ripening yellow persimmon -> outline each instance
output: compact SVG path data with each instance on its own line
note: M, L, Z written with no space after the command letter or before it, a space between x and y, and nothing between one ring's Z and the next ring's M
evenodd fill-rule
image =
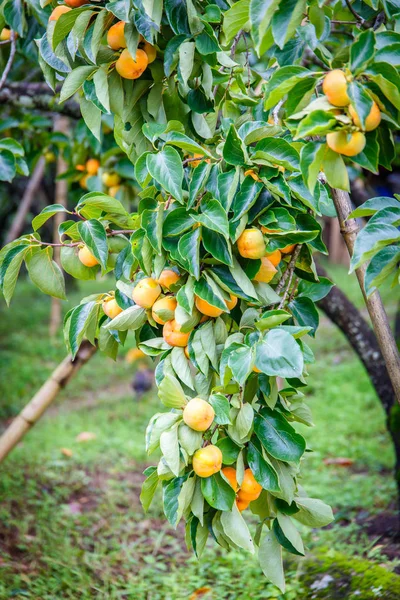
M197 397L196 398L192 398L184 408L183 413L183 420L187 426L195 431L204 432L210 427L214 419L215 415L213 407L206 401Z
M256 481L252 472L250 468L247 468L244 473L243 481L242 482L238 494L238 498L242 501L246 501L250 502L258 498L262 491L262 486Z
M102 183L107 187L111 187L119 185L120 181L121 181L120 177L117 173L105 172L102 175Z
M107 44L114 50L118 50L121 48L126 48L127 45L124 33L125 22L121 21L111 26L107 33Z
M79 183L80 187L83 189L88 189L87 181L91 175L87 174L80 178Z
M138 348L131 348L127 353L125 359L129 364L133 363L138 359L146 357L146 355L143 351Z
M347 93L347 85L348 83L344 72L338 69L336 69L331 71L325 76L322 87L324 93L329 101L332 105L341 107L346 106L350 103L350 99Z
M245 229L240 236L237 241L237 247L240 255L245 258L254 259L258 259L264 256L266 251L266 247L263 235L259 229L255 228L251 228L249 229Z
M260 282L269 283L277 272L277 270L270 260L266 257L261 257L261 264L259 270L253 280Z
M157 282L153 279L149 277L145 277L138 282L134 289L132 293L132 298L137 305L143 307L141 308L149 309L153 306L155 302L161 293L161 288Z
M0 36L0 41L6 41L10 40L11 36L11 30L7 28L3 28L1 31Z
M220 471L222 464L222 452L216 445L209 445L199 449L195 452L192 463L194 471L198 476L203 478L208 477Z
M267 252L265 255L272 264L276 267L280 262L282 258L281 252L280 250L276 250L270 253Z
M261 181L259 177L255 172L253 169L249 169L244 172L244 177L249 176L255 180L256 181Z
M232 467L226 467L222 468L221 472L228 480L231 486L234 490L236 492L238 488L238 485L236 477L236 470Z
M49 21L57 21L60 17L61 15L66 13L70 11L71 9L70 7L63 5L58 5L52 12L49 17Z
M195 303L196 307L202 314L207 316L210 317L217 317L221 315L224 311L221 309L212 305L198 296L195 296Z
M117 61L115 66L117 71L121 77L134 80L140 77L146 69L148 65L149 60L147 55L145 51L137 48L136 56L134 59L127 49L124 49L121 54Z
M194 153L191 158L199 158L199 160L192 160L188 163L190 167L194 168L198 166L202 162L210 163L210 159L202 160L200 159L204 159L204 154L198 153ZM196 225L199 226L199 225L200 224Z
M291 244L281 249L280 250L281 253L284 254L291 254L295 248L296 246L296 244Z
M167 296L157 300L154 304L152 308L152 316L155 321L159 324L164 325L167 321L172 319L174 313L177 306L177 302L174 296ZM163 314L163 311L168 311L173 314L166 319L164 319L159 315Z
M174 319L166 322L163 327L163 338L170 346L185 347L187 346L190 334L190 332L182 332L181 327L178 322Z
M157 56L157 52L156 48L146 41L144 43L142 48L146 54L148 58L148 64L151 64L155 60Z
M339 131L337 132L328 133L326 137L327 145L334 151L340 154L350 157L357 155L363 150L366 144L366 139L364 134L360 132L349 133L345 131Z
M349 113L352 118L354 123L357 127L366 131L371 131L377 128L381 121L381 112L377 104L373 101L371 109L366 119L364 129L361 125L361 122L357 113L355 109L351 104L349 107Z
M171 286L174 285L178 281L180 277L176 272L171 269L166 269L161 272L158 282L162 287L167 289L170 290Z
M109 298L102 302L102 308L105 314L111 319L113 319L120 314L123 310L117 303L115 299L116 298Z
M250 502L240 499L239 496L236 499L236 504L239 511L241 512L246 509L247 509L250 503Z
M238 298L232 294L230 294L230 300L227 300L225 301L228 309L229 309L229 311L233 310L237 304L238 300Z
M115 185L117 186L113 186L109 187L108 192L109 195L115 198L117 195L121 187L120 185Z
M98 264L99 264L99 262L95 256L91 253L87 246L83 246L79 251L78 253L78 257L82 264L88 267L92 267Z
M100 166L100 163L98 159L91 158L93 159L89 159L86 163L86 170L88 174L93 176L98 174L97 173Z
M65 0L65 4L70 7L73 8L77 8L85 4L89 3L89 0Z
M76 170L81 171L85 171L85 165L81 164L77 164L75 167Z

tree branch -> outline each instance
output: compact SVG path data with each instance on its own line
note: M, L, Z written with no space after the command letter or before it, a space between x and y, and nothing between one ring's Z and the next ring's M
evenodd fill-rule
M372 323L378 343L385 361L391 382L398 402L400 403L400 355L380 296L378 291L373 292L368 298L365 292L364 285L365 272L367 267L366 262L362 266L356 269L356 273ZM353 254L355 241L359 230L356 220L347 218L352 211L352 206L349 194L344 191L332 188L332 195L339 221L341 232L349 252L350 258Z
M32 82L28 83L21 82L13 83L6 84L0 91L0 105L9 105L26 110L38 110L43 112L58 113L78 120L81 116L79 104L75 101L70 99L63 103L59 104L57 95L52 92L46 84Z
M296 262L301 250L302 246L301 244L298 244L294 250L287 268L283 274L274 291L278 294L283 288L289 277L289 287L292 278L295 267ZM284 296L285 299L287 289Z
M13 63L16 51L16 33L12 30L10 34L10 41L11 45L9 57L2 75L0 79L0 90L1 90L5 83Z

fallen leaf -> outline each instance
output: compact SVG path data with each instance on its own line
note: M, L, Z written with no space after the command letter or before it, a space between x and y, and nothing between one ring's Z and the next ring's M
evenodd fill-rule
M71 449L67 448L61 448L61 453L65 456L69 458L73 456L73 451Z
M81 443L82 442L86 442L91 441L96 439L96 434L92 432L82 432L75 437L76 441Z
M196 600L205 596L211 593L213 589L207 586L203 587L199 588L190 596L189 600Z
M334 465L338 466L347 467L353 465L355 461L353 459L346 457L338 457L334 458L327 458L323 460L324 464L327 465Z

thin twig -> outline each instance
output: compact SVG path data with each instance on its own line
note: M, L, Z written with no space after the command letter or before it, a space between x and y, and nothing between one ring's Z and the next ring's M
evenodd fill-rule
M232 43L230 54L231 58L235 55L236 48L240 39L240 38L244 32L243 32L242 28L236 35Z
M288 300L288 303L290 303L294 298L298 288L300 281L301 280L297 277L294 284Z
M283 295L278 307L279 309L283 308L284 305L290 289L294 273L295 262L292 266L290 262L289 264L288 271L290 271L286 287Z
M365 21L356 11L353 7L350 0L345 0L347 6L350 11L357 20L357 21L363 28L367 28L366 24L365 26Z
M202 157L195 157L187 158L182 161L182 165L185 166L190 163L195 161L202 162L208 160L210 160L210 158L206 156Z
M60 242L61 243L50 243L35 239L34 242L40 245L46 246L57 247L75 247L81 244L83 242L81 241L75 242L68 244ZM121 234L131 234L135 232L137 230L112 230L112 231L105 233L108 237Z
M0 80L0 91L1 89L5 83L13 63L16 51L16 35L14 31L12 30L10 35L10 39L11 45L9 57L6 65Z
M275 287L275 292L279 294L279 293L283 288L285 286L286 282L290 275L294 270L296 262L301 250L302 246L300 243L295 248L292 255L291 259L286 270L283 274L276 288Z

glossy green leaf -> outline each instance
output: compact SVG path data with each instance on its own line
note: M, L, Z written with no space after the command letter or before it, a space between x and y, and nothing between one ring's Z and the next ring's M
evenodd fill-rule
M296 432L294 428L288 423L284 416L275 410L274 411L267 407L263 407L255 416L254 421L254 431L262 445L268 453L276 459L291 462L298 462L304 453L306 447L304 438Z

